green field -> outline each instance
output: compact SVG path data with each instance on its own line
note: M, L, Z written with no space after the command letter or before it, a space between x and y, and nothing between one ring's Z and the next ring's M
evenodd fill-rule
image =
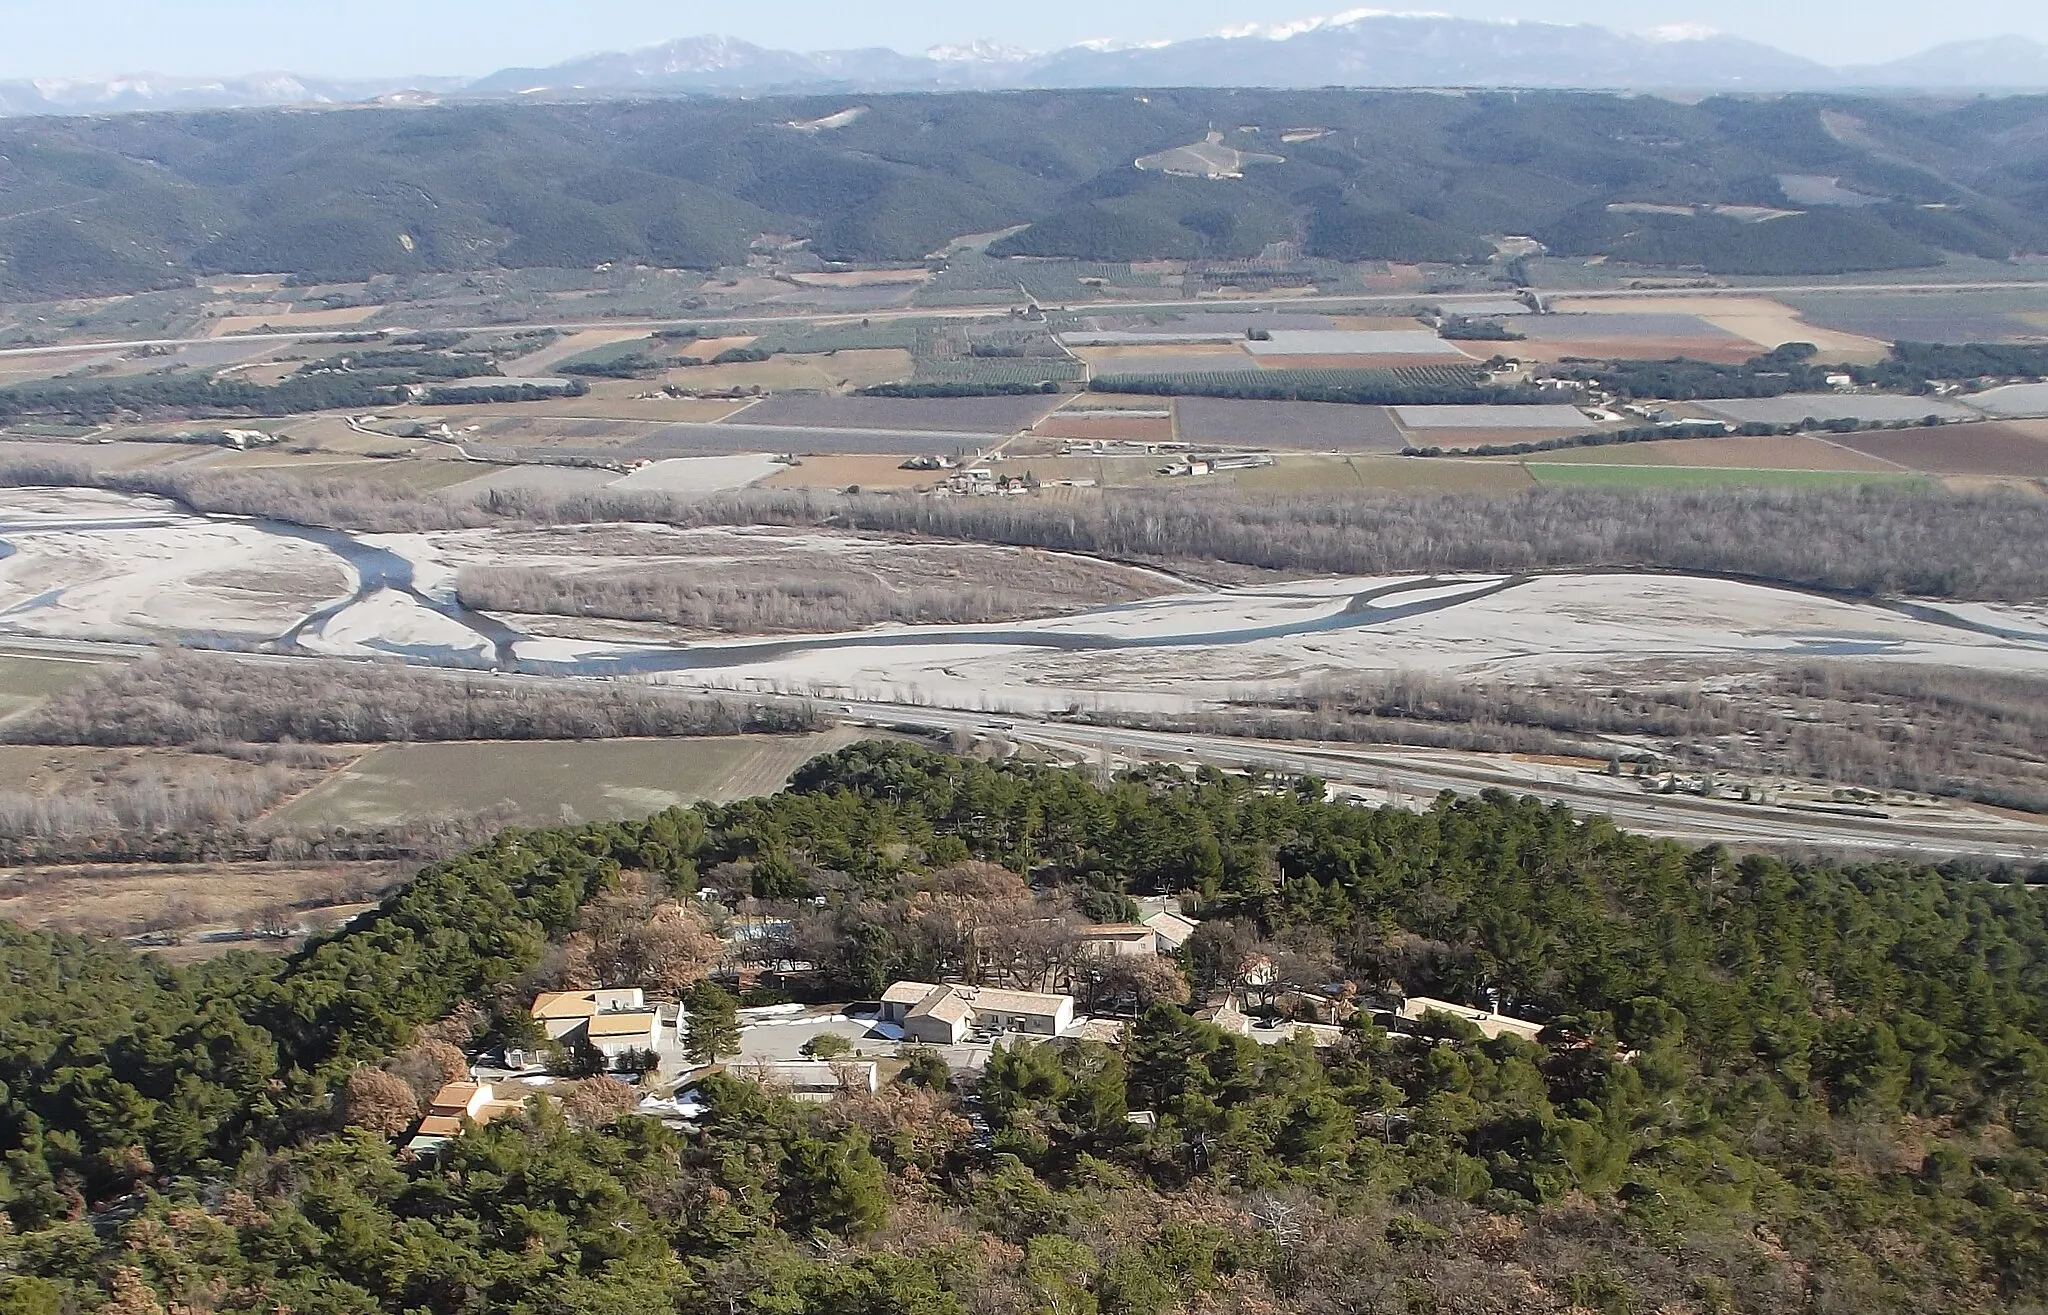
M10 716L34 706L96 671L101 664L93 660L71 660L0 654L0 717Z
M1910 484L1930 482L1923 476L1910 473L1788 470L1530 462L1525 468L1540 485L1600 488L1689 490L1743 487L1798 489L1840 488L1873 483Z
M638 817L704 800L725 801L774 793L801 764L854 740L854 732L841 730L811 736L559 742L405 744L380 747L279 811L271 819L280 826L391 825L413 820L483 812L508 803L522 822L537 824Z

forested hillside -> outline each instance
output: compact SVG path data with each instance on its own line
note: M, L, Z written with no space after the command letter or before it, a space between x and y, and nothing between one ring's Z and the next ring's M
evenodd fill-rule
M1380 813L1324 802L1320 785L1153 770L1102 788L1069 771L965 762L905 746L860 745L809 766L782 797L579 830L517 833L426 874L372 917L278 966L245 959L182 972L73 938L0 933L0 1219L0 1311L431 1311L978 1314L984 1312L1837 1311L2039 1309L2048 1298L2048 900L2039 889L1893 863L1845 868L1684 850L1504 795ZM571 1103L465 1135L433 1166L402 1162L333 1098L350 1075L426 1037L489 1037L524 1009L523 979L580 924L579 906L636 870L689 890L701 869L797 916L835 987L858 996L931 965L913 913L969 859L999 862L1085 907L1115 908L1124 892L1194 891L1207 919L1182 968L1200 988L1251 949L1270 953L1288 981L1347 979L1468 1002L1488 996L1549 1024L1537 1044L1431 1023L1420 1040L1394 1040L1360 1014L1334 1049L1257 1045L1158 1003L1132 1022L1128 1043L999 1053L971 1107L915 1078L874 1098L806 1108L713 1078L714 1114L693 1137Z
M995 251L1119 261L1157 257L1247 257L1280 240L1336 260L1466 261L1490 256L1488 235L1533 234L1562 252L1741 273L1816 273L1932 264L1944 249L1991 257L2048 249L2048 197L2042 185L2048 99L2019 98L1963 104L1826 97L1678 102L1588 94L1210 91L1080 91L854 98L867 112L828 128L817 122L855 105L823 97L318 112L262 111L10 121L0 125L0 295L19 299L167 287L215 272L289 273L310 280L494 267L587 267L610 261L700 268L740 262L759 233L797 235L834 261L918 261L956 236L1029 224ZM1235 150L1284 157L1214 181L1137 170L1136 159L1200 141L1214 126Z

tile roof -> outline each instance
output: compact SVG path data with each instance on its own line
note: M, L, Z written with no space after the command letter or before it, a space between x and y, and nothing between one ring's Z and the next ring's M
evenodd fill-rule
M909 1011L908 1018L931 1017L950 1024L964 1021L974 1005L957 989L942 987L934 990L915 1007Z
M921 1002L933 992L942 988L934 984L915 981L900 981L890 986L881 997L882 1003L895 1004L914 1005Z

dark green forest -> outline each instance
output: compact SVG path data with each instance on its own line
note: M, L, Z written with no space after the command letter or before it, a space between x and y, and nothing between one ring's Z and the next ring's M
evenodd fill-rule
M308 281L492 267L590 267L609 261L704 269L741 262L758 233L798 234L828 260L916 262L959 235L1028 224L994 253L1121 261L1158 257L1242 259L1284 240L1330 260L1487 261L1493 234L1533 234L1559 253L1750 274L1811 274L1932 265L1947 251L1996 258L2048 248L2048 98L1946 102L1823 96L1673 100L1581 94L1237 91L1093 91L861 97L870 112L830 132L788 127L847 106L821 97L299 112L250 111L5 121L0 139L0 297L34 299L175 287L212 272L287 273ZM1323 127L1329 135L1284 146L1285 161L1226 182L1136 170L1137 157L1198 140L1215 124L1241 149L1271 151L1288 128ZM1691 215L1608 209L1612 204L1789 207L1780 178L1829 176L1870 204L1822 206L1760 224L1706 211Z
M1101 787L1067 770L963 761L909 746L866 744L812 763L782 796L573 830L508 832L480 851L430 869L366 919L281 963L243 956L185 970L78 938L0 929L0 1311L695 1312L1251 1312L2039 1310L2048 1299L2048 895L2018 882L1891 863L1847 867L1689 850L1498 793L1407 812L1325 804L1321 784L1152 769ZM882 1095L822 1107L791 1104L732 1078L707 1082L715 1113L692 1135L634 1117L571 1118L546 1107L459 1138L437 1162L410 1163L377 1135L344 1127L336 1089L455 1014L479 1037L524 1011L521 984L593 899L638 872L685 891L714 867L765 900L819 899L835 950L819 967L855 999L923 966L907 911L943 868L978 858L1107 910L1126 892L1192 891L1208 920L1182 967L1200 989L1246 945L1268 945L1288 975L1382 983L1549 1020L1539 1042L1488 1040L1448 1019L1396 1040L1359 1014L1333 1049L1257 1044L1158 1003L1130 1022L1125 1046L1025 1047L996 1056L968 1105L922 1062Z

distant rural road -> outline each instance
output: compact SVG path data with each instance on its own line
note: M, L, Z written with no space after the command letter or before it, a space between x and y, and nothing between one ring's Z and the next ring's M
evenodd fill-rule
M823 325L916 318L985 318L1005 313L1003 305L970 307L893 308L856 312L805 313L786 315L707 315L660 319L596 319L552 322L536 321L436 328L436 332L475 334L547 328L563 332L657 329L686 325ZM2015 280L1954 283L1780 283L1734 287L1614 289L1531 289L1546 298L1611 299L1697 297L1702 299L1783 295L1790 293L1931 293L1971 291L2048 290L2048 281ZM1514 295L1510 290L1435 295L1421 292L1300 297L1058 303L1057 309L1080 314L1185 310L1229 310L1264 307L1351 306L1366 304L1405 304L1422 301L1444 304L1497 300ZM413 332L404 326L348 327L301 331L146 339L100 340L0 349L0 358L181 346L210 342L283 343L331 339L340 334Z

